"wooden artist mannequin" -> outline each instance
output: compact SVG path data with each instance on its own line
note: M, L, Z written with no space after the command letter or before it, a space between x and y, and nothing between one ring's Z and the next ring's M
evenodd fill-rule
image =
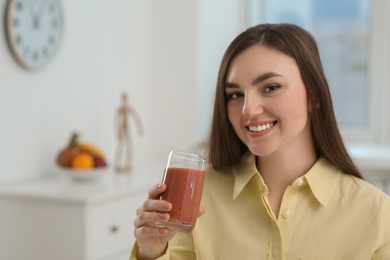
M131 137L129 123L130 118L133 117L137 128L140 135L143 135L143 129L140 118L137 113L132 107L128 105L128 101L127 94L123 92L122 97L122 103L117 112L115 118L115 125L117 133L117 137L118 141L115 159L115 169L117 173L129 173L132 169L132 158Z

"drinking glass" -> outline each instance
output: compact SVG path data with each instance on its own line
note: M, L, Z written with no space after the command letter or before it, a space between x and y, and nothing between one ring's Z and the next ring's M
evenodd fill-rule
M167 228L171 230L179 231L188 233L192 231L195 225L199 211L205 173L205 166L206 162L205 158L197 154L180 151L170 151L162 182L166 185L166 189L161 195L160 199L168 201L172 204L172 208L170 212L170 218L168 222L161 223L161 222L156 223L156 226Z

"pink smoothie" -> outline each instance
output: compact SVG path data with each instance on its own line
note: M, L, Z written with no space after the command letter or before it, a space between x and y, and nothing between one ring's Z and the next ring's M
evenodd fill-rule
M199 209L205 172L204 170L181 168L168 168L165 177L164 182L167 187L161 198L172 203L172 209L170 212L170 220L186 223L194 225L196 221Z

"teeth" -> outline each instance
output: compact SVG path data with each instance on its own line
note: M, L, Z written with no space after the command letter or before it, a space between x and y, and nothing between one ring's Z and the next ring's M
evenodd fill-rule
M249 126L249 130L255 132L260 132L270 128L273 126L273 123L269 123L267 124L256 126Z

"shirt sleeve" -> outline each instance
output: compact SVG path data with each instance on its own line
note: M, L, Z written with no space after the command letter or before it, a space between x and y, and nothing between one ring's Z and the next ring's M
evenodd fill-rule
M194 248L193 237L191 233L190 234L182 233L178 232L170 242L169 241L168 247L164 255L156 260L180 260L184 259L189 260L196 260L196 256ZM139 247L137 243L134 243L132 251L129 260L138 260L138 253Z
M375 252L372 258L372 260L386 260L390 259L390 240L389 242Z
M131 254L129 260L138 260L138 255L139 247L136 241L133 246ZM165 253L165 254L161 256L161 257L157 259L159 260L169 260L169 255Z
M388 200L385 200L384 207L383 207L381 219L382 219L381 224L381 230L383 230L382 239L383 237L381 246L377 249L372 258L372 260L386 260L390 259L390 199L386 199Z

